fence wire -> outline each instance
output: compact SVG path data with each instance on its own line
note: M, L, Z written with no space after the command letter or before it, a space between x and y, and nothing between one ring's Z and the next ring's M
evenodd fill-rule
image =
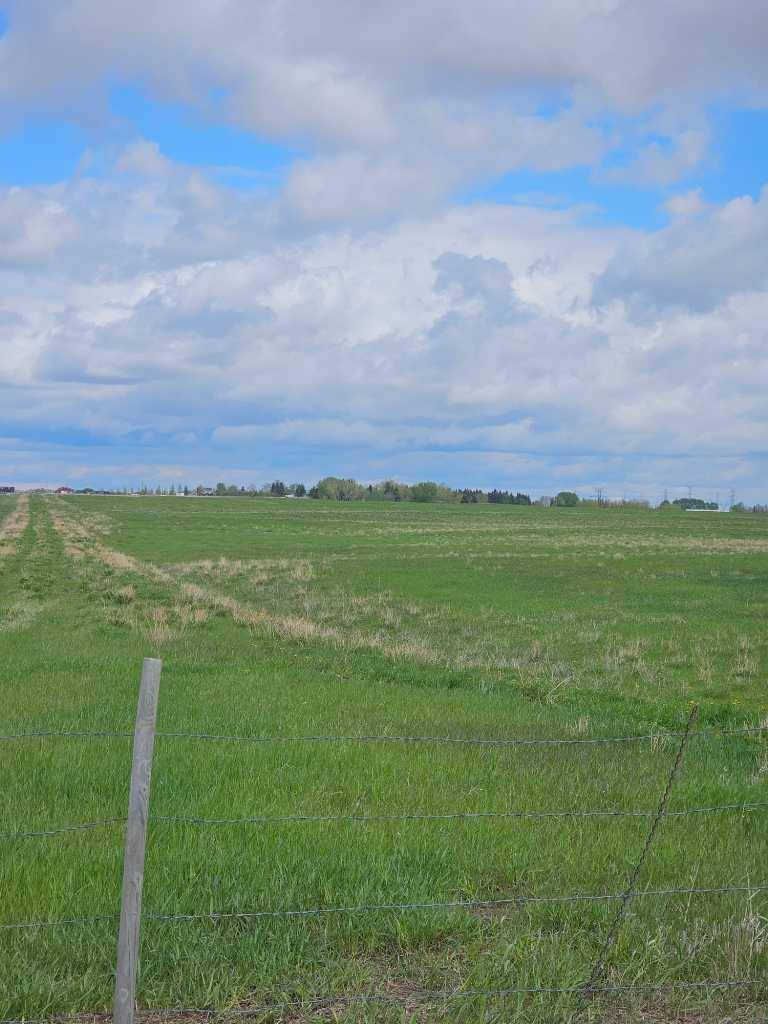
M31 739L83 738L133 738L133 732L111 731L60 730L56 731L48 730L44 731L34 731L0 735L0 741L21 741Z
M127 819L123 817L114 817L88 822L57 826L37 831L13 831L0 833L0 839L17 839L46 838L71 833L83 832L114 824L125 824Z
M624 894L587 980L583 987L576 1015L577 1017L593 995L595 986L605 975L609 958L615 944L623 920L646 859L663 818L676 778L681 767L693 724L698 714L698 706L694 706L691 710L675 759L673 763L656 813L639 856L632 871Z
M483 998L501 999L516 996L555 995L573 995L582 992L583 986L544 986L514 987L491 989L472 988L448 990L425 990L409 992L406 996L383 993L338 994L287 1000L256 1006L219 1010L208 1007L183 1007L148 1009L138 1012L139 1019L151 1020L193 1016L215 1019L232 1019L254 1017L293 1010L313 1012L363 1003L398 1005L412 1003L448 1002L453 1000ZM649 995L680 991L689 992L735 988L766 987L766 981L752 978L728 978L691 981L672 981L659 984L636 984L601 986L593 989L595 994L609 996L637 994ZM8 1018L0 1020L0 1024L70 1024L111 1020L112 1013L83 1013L42 1018ZM751 1024L768 1024L768 1018L760 1018Z
M299 823L362 823L508 819L527 820L607 818L653 818L652 825L625 891L614 893L582 893L518 896L501 899L461 899L442 901L376 903L308 908L220 911L201 913L143 913L143 920L161 922L212 922L238 920L284 919L375 913L469 910L570 903L620 902L588 981L568 987L520 987L408 993L407 999L416 1002L442 1002L457 999L544 995L588 997L626 993L709 990L766 985L756 979L708 979L652 985L604 985L607 958L630 900L650 897L709 896L743 893L753 896L768 891L768 884L736 885L637 890L636 886L645 857L661 822L666 818L715 813L743 812L768 808L768 801L728 803L668 810L667 801L687 743L699 737L768 736L768 724L731 729L708 728L692 730L693 712L684 730L668 730L635 735L584 737L505 737L499 738L421 735L246 735L193 732L157 732L158 739L262 744L349 744L360 743L439 744L487 748L574 747L682 740L658 809L527 810L389 814L288 815L224 818L160 815L150 817L157 824L204 826L238 826ZM251 1017L310 1006L313 1010L357 1003L404 1003L403 997L375 992L289 1000L258 1007L242 1007L221 1011L208 1008L174 1008L144 1011L146 1017L204 1016L212 1018ZM63 739L131 739L134 732L113 730L48 730L0 734L0 741ZM31 830L0 833L0 839L37 839L84 832L127 822L123 816ZM48 920L37 920L0 924L0 931L54 929L117 922L118 913ZM111 1014L84 1014L39 1018L39 1024L81 1020L107 1020ZM37 1024L7 1019L0 1024Z
M754 895L768 890L767 884L709 887L681 887L603 894L559 894L535 896L518 896L500 899L471 899L465 900L349 905L325 907L248 911L214 911L203 913L178 913L174 914L142 913L142 920L164 922L218 921L222 920L276 918L299 918L341 914L353 914L383 912L470 909L479 909L508 906L513 907L542 904L605 902L629 898L661 897L677 895L719 895L733 893L747 893ZM117 920L118 913L83 917L0 924L0 930L55 928Z
M302 815L258 816L239 818L211 818L171 815L151 815L150 820L155 823L200 826L217 826L226 825L239 826L302 823L353 823L358 824L430 821L477 820L519 820L606 818L649 818L658 813L652 809L625 810L617 809L587 809L579 811L564 810L548 811L498 811L349 815ZM114 824L125 824L127 819L123 817L113 817L88 822L63 825L36 831L18 831L0 832L0 839L20 839L45 838L91 830ZM768 801L753 801L684 808L662 812L663 819L711 813L742 812L768 808Z
M588 809L581 811L560 810L556 811L499 811L465 812L362 815L292 815L221 819L178 816L151 816L152 821L164 823L209 826L224 825L245 826L253 824L312 823L358 823L495 819L561 819L651 817L657 813L655 809L631 810L603 809ZM662 817L667 818L709 813L719 813L764 808L768 807L768 801L749 802L686 808L663 812Z
M281 736L265 735L214 734L190 732L156 732L156 738L204 741L243 742L262 744L303 743L427 743L497 747L532 746L572 746L653 741L682 737L686 730L670 730L642 734L604 737L539 737L527 738L515 737L497 738L426 735L379 734L363 735L334 734L286 735ZM36 739L107 738L132 738L133 733L126 731L63 731L32 731L0 735L0 741L20 741ZM724 737L751 734L768 733L768 725L758 725L728 730L710 728L697 730L691 734L691 738L702 736Z

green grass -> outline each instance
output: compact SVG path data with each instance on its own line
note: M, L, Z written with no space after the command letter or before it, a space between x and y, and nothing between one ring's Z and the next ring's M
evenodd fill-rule
M32 499L30 524L15 553L0 561L0 635L3 657L1 733L77 728L131 730L142 656L164 658L159 730L288 736L315 734L586 738L682 728L693 701L701 705L699 726L738 728L767 714L768 522L762 517L453 506L359 505L240 499ZM555 903L497 908L195 922L144 922L139 999L143 1007L251 1005L373 990L402 997L402 1004L263 1016L265 1020L428 1020L550 1022L570 1019L574 997L469 998L419 1011L412 994L420 989L570 986L585 980L615 912L615 903ZM203 826L155 821L150 829L144 910L160 914L486 899L622 891L643 844L650 817L586 819L273 823ZM675 741L557 747L494 747L390 743L210 743L158 738L151 809L154 816L235 817L656 808L675 754ZM766 893L633 900L610 961L609 984L659 984L674 980L767 976L768 932ZM35 829L125 814L130 755L128 738L1 742L0 832ZM118 909L123 828L111 824L90 832L45 839L0 839L0 923L110 914ZM39 1016L110 1007L116 926L107 922L59 929L0 931L0 1017ZM758 810L665 819L642 874L642 889L768 883L768 815ZM768 747L762 738L714 735L693 738L670 807L768 800ZM677 1020L689 1010L704 1020L756 1020L767 1015L764 987L625 998L630 1017L613 1017L612 1002L595 1001L582 1020ZM49 508L57 512L68 548L54 527Z

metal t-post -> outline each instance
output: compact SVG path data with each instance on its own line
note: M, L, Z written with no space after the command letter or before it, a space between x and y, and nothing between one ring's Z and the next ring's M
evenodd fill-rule
M125 837L123 881L113 1012L114 1024L133 1024L134 1017L146 841L154 740L160 678L162 663L160 659L145 659L143 664L135 728L128 814Z

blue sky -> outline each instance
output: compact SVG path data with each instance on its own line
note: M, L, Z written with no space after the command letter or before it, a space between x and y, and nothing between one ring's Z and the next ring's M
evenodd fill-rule
M0 138L0 180L7 185L53 184L69 178L78 172L96 174L113 149L138 138L154 141L169 160L206 170L218 180L234 188L279 191L292 162L312 156L311 142L266 137L215 118L221 102L212 95L205 100L206 112L181 102L169 103L152 97L140 85L111 85L106 91L107 108L100 123L86 127L76 118L30 115ZM768 169L768 110L719 104L706 111L713 135L701 162L663 186L654 181L616 183L610 179L611 172L628 166L644 144L655 143L671 152L672 140L630 124L625 133L633 136L629 143L613 148L599 167L580 164L555 171L524 167L490 178L478 177L455 195L459 202L529 203L563 207L584 206L594 218L641 228L656 228L667 222L663 199L683 189L701 189L704 198L719 203L740 195L759 196ZM598 125L606 135L623 128L614 122ZM555 118L563 109L559 106L544 112L544 118Z
M0 475L14 483L251 482L344 473L369 481L390 475L548 492L567 486L588 495L595 487L649 497L693 483L708 494L735 490L747 500L765 500L768 275L768 80L762 47L768 14L757 0L630 4L486 3L479 12L456 0L395 4L363 14L340 1L213 5L114 3L26 0L0 0Z

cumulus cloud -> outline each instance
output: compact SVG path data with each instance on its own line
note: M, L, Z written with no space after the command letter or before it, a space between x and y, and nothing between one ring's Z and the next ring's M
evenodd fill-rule
M633 184L667 186L690 173L701 163L707 154L710 142L710 132L708 128L688 128L668 130L663 142L654 140L641 145L631 161L625 166L609 170L604 176L607 181Z
M595 223L564 203L519 198L516 207L462 201L469 186L524 167L548 172L584 166L597 177L670 188L706 158L711 137L706 112L712 100L738 94L757 104L768 102L768 67L763 56L768 10L762 2L580 0L389 3L222 0L152 3L147 0L9 0L9 31L0 40L0 126L35 111L66 113L98 140L111 84L123 81L264 136L293 142L299 152L276 193L229 190L203 170L175 163L152 141L135 139L109 162L102 151L59 185L0 188L0 431L17 440L0 449L6 464L39 480L31 446L37 444L42 464L77 477L98 462L105 477L190 472L248 480L278 473L307 479L333 469L369 478L395 473L435 476L481 485L595 484L622 477L652 494L685 462L691 477L758 489L768 438L766 343L768 192L715 205L695 191L666 193L667 226L651 232ZM56 449L42 444L53 430L62 442ZM89 442L89 462L76 447Z
M194 467L252 467L240 482L276 472L309 478L334 467L369 478L399 472L519 486L547 478L600 484L621 472L657 490L674 459L697 459L721 485L758 486L760 453L768 448L767 288L760 250L765 248L767 194L716 206L683 196L670 226L650 233L584 223L575 210L473 204L442 209L377 228L334 229L297 235L281 226L280 204L211 186L213 201L190 197L191 171L157 159L153 149L132 147L106 179L79 178L65 186L8 190L1 198L10 237L23 238L29 212L55 204L56 221L70 225L41 262L22 250L0 270L0 376L3 432L12 437L84 437L124 454L125 466L177 465L180 474L202 472ZM20 467L32 456L18 453L8 462ZM70 465L82 466L82 457L70 449ZM51 464L69 464L60 450Z
M57 197L55 191L40 195L25 189L11 188L0 192L0 266L15 267L46 263L56 258L57 253L75 236L75 225L66 207Z
M513 5L487 0L468 5L462 0L421 0L416 4L355 4L338 0L318 5L307 0L226 0L195 3L115 0L107 6L98 0L64 0L52 7L46 0L10 0L10 32L0 45L3 94L20 102L69 103L116 73L146 79L171 96L200 98L202 83L228 88L232 113L254 128L317 133L386 144L401 97L449 96L464 92L551 88L589 90L611 105L635 110L693 90L743 87L764 99L768 82L763 43L768 27L768 12L760 0L736 0L725 7L717 0L679 0L673 6L658 0L637 4L616 0L552 0L546 5L529 0Z
M657 0L637 4L616 0L525 0L512 6L497 0L420 0L416 3L358 4L335 0L319 5L308 0L207 0L201 3L100 0L7 0L10 28L0 42L0 125L34 110L73 116L90 127L107 122L107 90L116 80L139 84L154 96L193 105L207 118L223 118L252 132L309 145L319 158L296 167L287 190L299 218L330 221L341 214L378 217L395 207L410 215L464 184L472 174L493 175L517 166L548 170L577 165L597 166L610 148L630 144L633 154L627 165L610 173L627 180L666 184L688 172L706 155L709 139L704 111L711 100L739 93L758 103L768 102L768 81L762 43L768 31L768 8L758 0L679 0L673 5ZM629 118L652 115L657 137L641 143L631 126L600 129L604 111ZM130 159L158 163L147 148ZM679 109L699 111L692 119L676 115Z
M704 207L696 193L668 201L668 206L677 216L666 229L633 240L619 251L596 280L594 296L597 304L619 301L638 319L653 318L661 310L675 309L702 312L713 310L736 294L754 291L764 292L768 283L768 263L764 257L768 247L768 189L766 185L756 201L748 196L739 197L721 206Z
M664 208L671 219L686 219L697 215L703 212L706 205L702 195L701 189L695 189L684 193L680 193L670 196L664 203Z

